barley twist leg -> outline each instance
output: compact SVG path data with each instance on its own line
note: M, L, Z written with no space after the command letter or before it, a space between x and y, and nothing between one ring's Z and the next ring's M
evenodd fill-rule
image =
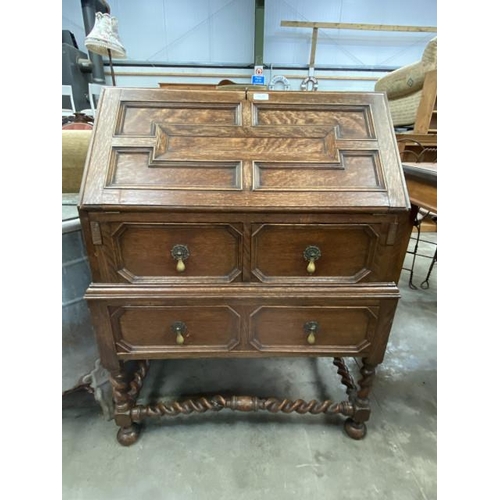
M129 446L133 444L138 440L140 432L140 426L132 421L131 416L131 410L134 405L142 385L148 366L148 362L139 362L138 368L134 373L130 381L123 364L119 370L110 374L110 379L115 409L114 414L115 422L120 428L117 434L117 441L124 446Z
M366 434L367 430L365 422L369 419L371 411L370 404L368 397L372 386L375 375L375 365L369 363L368 358L363 358L363 364L361 370L361 378L358 383L359 387L357 393L353 397L354 413L352 417L346 419L344 426L346 433L352 438L358 440L363 438Z

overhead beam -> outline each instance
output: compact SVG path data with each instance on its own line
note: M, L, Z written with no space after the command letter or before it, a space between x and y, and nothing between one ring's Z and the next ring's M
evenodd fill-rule
M416 26L394 25L367 24L351 23L316 22L288 21L282 20L280 25L283 27L308 28L319 29L342 29L357 30L380 31L418 32L437 32L437 27L427 26Z
M264 44L264 32L265 10L265 0L255 0L255 15L254 38L254 66L263 66Z

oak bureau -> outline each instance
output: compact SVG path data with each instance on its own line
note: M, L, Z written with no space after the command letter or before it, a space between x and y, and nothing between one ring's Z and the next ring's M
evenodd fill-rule
M410 206L385 94L379 93L222 91L106 88L101 98L80 193L79 211L92 273L92 282L86 293L103 365L110 373L119 443L129 446L138 439L140 423L144 418L223 410L343 414L347 434L356 440L364 437L371 408L368 397L377 365L382 362L399 296L398 282L411 230ZM151 359L221 357L268 357L272 356L331 356L347 392L346 401L307 401L242 395L201 397L140 405L136 403ZM355 356L362 359L361 379L356 383L342 358Z

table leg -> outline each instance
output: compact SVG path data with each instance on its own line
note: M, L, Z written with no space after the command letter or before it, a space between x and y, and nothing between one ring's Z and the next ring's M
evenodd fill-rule
M369 419L371 411L370 402L368 398L373 382L375 375L375 369L376 365L369 363L368 358L362 358L363 365L361 369L361 378L358 383L359 387L358 391L352 396L352 401L354 408L354 412L353 416L346 419L344 426L346 433L352 438L358 440L363 438L366 434L367 430L365 422Z
M117 439L119 443L125 446L129 446L135 443L139 437L140 431L140 426L131 419L131 411L135 404L141 388L149 366L148 361L140 361L137 368L130 377L126 371L123 363L120 364L120 370L110 374L110 380L112 388L114 405L115 405L114 416L116 423L120 428L117 434Z

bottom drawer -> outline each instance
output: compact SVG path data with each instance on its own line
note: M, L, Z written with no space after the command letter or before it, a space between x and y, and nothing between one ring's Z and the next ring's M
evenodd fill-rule
M314 307L294 306L263 306L256 310L250 317L250 344L260 351L279 351L293 349L301 347L309 351L329 349L334 350L349 350L360 351L369 346L375 334L379 312L379 307L375 305L350 304L346 305Z
M117 359L152 359L194 357L216 357L305 356L337 355L370 356L382 360L400 292L395 285L354 287L290 287L230 286L214 289L200 287L164 288L91 286L86 294L92 313L101 355L105 361L115 366Z

